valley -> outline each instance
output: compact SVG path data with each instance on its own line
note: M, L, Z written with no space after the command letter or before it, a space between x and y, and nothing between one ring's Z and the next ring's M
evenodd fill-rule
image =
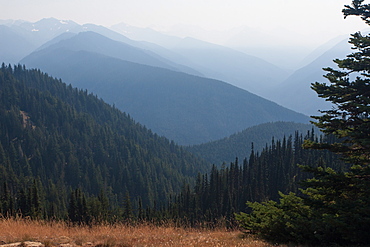
M285 40L286 45L270 46L274 31L267 33L243 26L222 32L178 26L179 30L166 31L132 26L122 23L109 27L93 24L80 24L72 20L62 20L51 17L36 21L0 20L0 247L16 242L25 247L33 241L45 247L112 246L282 246L294 244L307 246L362 244L368 241L363 228L368 224L369 120L369 90L367 50L369 35L354 33L351 38L339 36L313 49L301 34L294 38L280 37L276 44ZM353 1L352 6L346 5L343 10L344 16L359 15L367 22L362 1ZM288 34L289 30L279 29L282 34Z

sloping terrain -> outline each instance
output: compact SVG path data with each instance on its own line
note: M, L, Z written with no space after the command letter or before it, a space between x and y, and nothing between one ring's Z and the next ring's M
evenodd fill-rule
M37 45L23 35L19 33L4 25L0 25L0 53L1 63L12 64L16 63L26 55L32 52L37 46Z
M227 163L233 162L237 158L241 159L248 158L252 149L256 152L261 152L263 148L266 148L266 145L271 143L272 139L281 141L284 137L288 140L289 136L294 136L296 132L302 133L304 134L312 130L313 126L314 125L289 122L275 122L271 123L266 123L251 127L225 138L216 141L188 147L187 150L193 152L209 162L219 166L224 162ZM315 128L316 131L319 131Z
M105 103L93 95L69 86L42 73L38 70L26 70L20 66L13 67L1 66L0 73L0 178L5 187L0 193L11 193L17 201L10 208L8 204L3 204L0 213L6 213L5 207L14 210L18 208L26 215L38 216L41 212L49 217L65 218L69 192L78 188L83 193L96 196L103 192L113 206L121 203L125 194L130 195L135 202L141 198L144 207L153 203L166 201L171 194L179 191L183 181L192 182L197 172L206 172L209 168L209 164L195 157L167 139L154 134L125 114ZM24 196L31 196L38 198L26 205L20 196L15 196L19 193ZM7 195L3 203L10 203Z
M276 121L290 121L308 123L309 119L305 116L282 107L276 104L236 87L221 81L204 78L160 68L134 63L88 51L77 51L69 46L62 46L61 41L57 50L54 45L33 53L25 58L21 62L32 68L39 68L55 77L61 78L66 82L83 89L87 89L123 111L127 112L135 119L157 133L184 145L197 144L223 138L248 127L262 123Z
M346 57L346 55L350 53L350 46L347 39L343 39L334 46L324 52L312 62L296 71L277 87L274 87L269 93L269 98L274 101L290 109L309 115L317 115L319 114L318 110L325 110L331 108L331 104L323 99L318 97L316 93L310 87L313 82L330 82L322 76L326 74L323 68L336 66L333 61L335 59L341 59Z

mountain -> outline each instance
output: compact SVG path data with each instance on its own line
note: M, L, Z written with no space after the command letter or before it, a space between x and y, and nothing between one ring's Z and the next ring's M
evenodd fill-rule
M90 31L82 32L71 37L65 37L65 33L62 37L57 37L57 41L51 41L47 49L66 49L74 51L80 51L80 50L97 53L107 56L136 63L158 67L165 68L172 70L178 70L173 66L171 66L171 62L166 63L163 58L158 58L150 54L143 50L121 42L115 41L97 33Z
M23 21L0 21L0 32L2 38L0 52L2 62L16 64L21 59L28 55L32 52L71 38L82 32L84 33L88 32L95 33L95 45L98 41L104 51L100 50L99 52L118 56L123 55L122 52L127 52L126 60L131 60L145 64L168 68L176 71L180 71L196 75L202 74L191 67L173 62L173 58L179 57L177 54L157 45L147 42L140 42L132 40L120 34L105 27L92 24L87 24L81 25L69 20L58 20L54 18L46 18L34 23ZM87 49L89 44L84 43L83 38L78 36L81 40L79 46L85 46L84 49ZM122 54L111 54L111 50L120 50ZM97 49L98 45L94 47L90 46L89 49ZM109 45L103 38L109 38ZM121 46L122 49L117 49L117 46ZM74 48L80 49L78 46Z
M288 72L262 59L225 47L190 38L184 38L171 50L186 58L194 64L199 66L195 68L207 77L225 81L233 85L256 94L261 95L265 89L281 82L288 76Z
M339 58L345 58L351 51L347 39L342 39L341 41L331 48L325 51L323 54L307 65L296 71L277 87L273 88L268 93L270 99L290 109L309 115L317 115L319 114L318 110L331 109L331 104L323 99L318 97L316 93L310 88L312 82L324 82L328 83L329 81L322 76L327 73L321 68L334 67L336 66L333 60Z
M62 21L52 18L44 19L34 23L24 21L14 21L10 20L4 21L0 21L0 34L1 38L0 45L0 54L1 62L16 64L24 57L32 52L41 45L63 33L84 31L84 29L76 23L71 21Z
M20 28L26 31L34 33L34 39L37 39L39 43L44 43L44 42L53 38L65 32L71 32L73 33L81 31L85 29L75 22L70 20L58 20L54 18L44 18L34 23L28 22L23 22L15 28Z
M332 49L336 49L338 54L335 54L335 56L343 56L348 55L343 52L350 52L349 46L343 45L343 49L342 51L340 46L337 50L335 47L346 39L348 43L348 35L340 35L319 46L309 54L300 62L300 67L298 68L302 68L308 65L317 59L321 56L326 52Z
M140 28L131 26L121 23L110 27L114 30L124 35L133 40L140 42L139 47L143 49L149 50L154 52L162 57L174 62L193 69L193 71L182 71L187 73L200 76L204 76L204 74L199 72L199 70L194 69L200 67L185 57L176 52L172 50L176 45L182 41L182 38L164 34L149 28Z
M12 211L17 206L33 215L40 212L40 217L65 218L70 192L77 189L90 196L100 196L104 194L112 205L122 204L126 193L135 203L140 199L143 207L166 201L172 193L179 192L183 182L194 183L194 178L198 172L204 172L211 168L209 164L195 157L167 139L154 134L125 114L85 91L76 89L46 75L38 70L27 70L20 65L13 68L3 65L0 70L0 174L2 203L7 200L10 194L19 201L13 203ZM21 201L25 194L34 198L28 205ZM0 213L7 204L1 204Z
M120 23L109 27L113 30L133 40L140 41L151 42L149 43L160 45L158 46L165 47L171 49L177 42L181 41L181 38L175 36L167 35L163 33L157 31L150 28L141 28L128 25L124 23Z
M225 138L215 141L198 145L188 146L187 150L201 157L209 162L218 166L225 162L227 164L236 160L236 158L243 159L250 156L252 149L256 152L260 152L265 148L267 144L271 143L271 140L278 140L282 141L284 137L288 139L290 135L294 136L296 132L302 133L304 134L312 130L314 125L289 122L275 122L271 123L266 123L250 127L242 131ZM317 128L314 128L317 132Z
M168 58L177 63L182 64L195 69L207 77L224 81L253 93L260 95L264 95L265 89L280 83L289 76L289 72L258 57L257 53L262 53L263 50L255 52L254 56L223 46L214 44L189 37L181 38L161 33L152 29L135 28L124 24L119 24L111 27L115 30L135 40L148 41L160 45L173 52L177 57L173 55L169 57L164 53L159 50L156 50L158 54Z
M32 52L37 46L37 45L20 33L4 25L0 25L0 54L1 62L13 64L16 63L26 55Z
M243 26L230 31L228 39L222 44L226 46L250 55L256 56L289 71L295 70L299 68L300 61L312 51L312 41L309 36L300 34L299 32L293 32L282 27L276 28L272 28L268 31L264 31L246 26Z
M7 51L15 54L20 53L17 57L19 59L14 62L18 62L22 58L27 55L39 46L61 34L70 32L73 33L85 31L85 28L76 23L72 21L66 21L58 20L54 18L46 18L39 21L33 23L25 21L0 21L0 26L2 31L7 30L7 32L2 34L2 39L8 40L10 36L15 34L22 38L23 43L23 47L19 46L20 49L13 48L9 50L9 46L1 46L0 51L7 49L10 51ZM31 46L24 44L32 44ZM12 34L8 33L11 32Z
M58 47L52 46L35 52L20 61L29 67L38 68L75 86L92 92L123 111L127 112L135 119L157 133L184 145L201 143L219 139L251 126L266 122L279 121L292 121L308 123L308 117L289 110L262 98L224 82L191 75L166 69L139 64L88 51L78 50L73 48L76 44L67 39L58 43Z
M18 21L0 21L0 24L4 25L10 28L16 32L21 33L25 36L25 38L30 40L39 46L55 38L62 34L67 33L76 33L88 31L93 31L99 33L112 39L128 43L131 40L105 27L92 24L88 24L80 25L74 21L68 20L60 20L53 18L45 18L36 22Z

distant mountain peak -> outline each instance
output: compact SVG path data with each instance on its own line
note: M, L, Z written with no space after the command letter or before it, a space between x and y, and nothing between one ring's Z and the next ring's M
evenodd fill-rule
M53 17L49 17L51 18L44 18L34 23L37 25L42 24L48 23L46 24L58 24L67 25L69 24L78 25L77 23L71 20L65 20L57 19Z

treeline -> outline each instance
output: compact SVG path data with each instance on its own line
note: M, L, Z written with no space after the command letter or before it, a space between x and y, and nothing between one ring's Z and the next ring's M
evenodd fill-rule
M84 91L73 88L37 70L28 70L19 65L14 67L3 65L0 70L0 214L7 216L18 216L47 219L65 219L73 222L88 224L105 221L156 221L171 220L183 224L194 225L204 222L212 224L224 219L232 222L234 212L245 211L246 201L278 200L278 191L284 192L297 191L298 181L309 176L301 171L297 164L306 165L318 164L326 166L341 166L333 153L315 150L306 150L301 147L305 138L324 143L328 137L317 137L312 130L304 136L299 133L280 140L274 140L260 152L252 150L250 156L242 161L236 160L229 165L211 166L168 140L153 133L134 121L129 116L106 104L95 96Z
M210 173L202 175L198 174L195 187L185 185L180 193L170 202L168 208L162 212L168 218L175 219L180 222L185 222L186 224L195 225L207 223L211 225L219 223L221 221L229 225L235 224L234 217L234 213L247 210L246 205L246 201L259 202L271 200L278 200L279 196L279 192L285 193L294 192L298 193L299 182L312 176L311 174L302 171L299 165L331 167L339 171L345 169L345 164L334 154L328 151L321 150L303 149L302 145L305 140L309 140L324 143L334 143L334 137L315 136L313 129L304 136L296 131L294 136L285 137L281 140L274 140L259 153L254 151L253 148L249 157L240 162L238 158L228 166L224 165L219 169L214 165Z
M194 186L183 182L181 193L172 193L167 201L156 201L150 206L143 206L142 198L133 201L128 192L122 198L120 203L112 202L104 191L100 190L98 194L94 195L84 192L80 187L69 192L67 201L56 201L48 207L50 211L46 212L43 203L46 197L55 197L59 189L44 191L41 181L35 180L29 182L28 187L19 191L15 197L11 197L11 192L5 182L0 194L2 200L1 212L13 215L20 214L36 218L47 218L51 216L70 220L71 222L87 224L102 222L113 222L117 221L134 222L148 221L155 222L172 221L181 225L192 226L204 225L210 227L220 224L225 224L229 226L235 226L234 213L247 210L246 201L260 202L279 199L279 192L287 193L292 192L298 193L299 182L312 176L302 171L298 164L303 166L314 164L326 167L332 167L336 170L345 170L344 163L333 153L321 150L303 149L302 145L305 140L315 141L323 143L333 143L333 138L321 136L319 138L310 130L305 136L297 132L294 137L290 136L281 140L274 140L259 153L252 150L250 157L239 162L238 158L229 165L223 164L220 169L214 165L209 173L198 173ZM62 204L63 210L58 209Z
M277 140L282 140L284 136L288 136L293 135L297 131L301 133L306 133L314 127L312 124L308 124L278 121L279 122L272 122L260 124L256 126L250 127L242 131L225 138L218 140L202 144L187 147L187 150L200 156L214 164L220 165L224 162L229 163L234 161L236 157L249 157L252 150L260 152L266 147L266 143L270 143L272 135ZM252 147L252 143L245 140L253 140L253 149ZM319 132L318 127L314 131Z
M210 165L194 156L167 139L159 136L132 120L130 116L105 103L94 95L67 85L37 70L28 70L21 66L7 66L3 64L0 69L0 174L1 194L0 213L4 215L22 214L23 216L68 219L71 196L77 188L81 191L76 198L84 197L92 216L101 205L112 214L119 215L128 195L134 205L141 203L143 208L153 207L155 203L168 201L170 194L178 193L183 182L192 184L197 173L207 171ZM101 191L109 203L107 208L106 200L99 197Z

